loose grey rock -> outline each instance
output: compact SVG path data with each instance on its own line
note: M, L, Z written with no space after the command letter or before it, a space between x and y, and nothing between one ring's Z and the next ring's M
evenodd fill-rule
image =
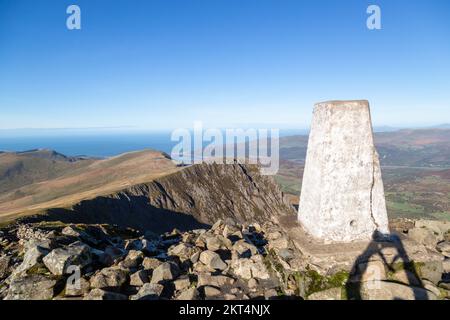
M435 261L427 261L423 263L420 267L421 278L424 279L428 280L435 284L438 284L442 277L443 272L444 272L443 268L443 264L442 261L438 260L433 260Z
M434 248L439 240L437 235L431 230L423 227L416 227L414 228L409 230L408 233L408 237L417 242L418 243L422 244L429 247Z
M145 257L142 263L143 268L147 270L153 270L155 269L162 264L162 262L155 258L153 258Z
M205 286L204 289L204 293L206 298L208 298L215 297L221 295L221 291L217 288L210 286Z
M232 261L231 267L236 275L244 279L249 280L252 278L265 279L269 279L270 275L263 261L262 256L257 255L250 258L251 259L245 258L239 259Z
M180 291L181 291L188 288L190 285L190 281L188 277L183 277L178 279L174 281L173 280L174 287L175 285L175 290Z
M130 299L133 300L154 300L159 299L164 287L163 285L154 283L145 283L141 288L136 295L131 296Z
M222 260L218 254L212 251L206 250L201 253L200 256L199 260L207 266L214 269L220 270L224 270L227 268L227 264Z
M213 275L206 273L202 273L197 276L199 277L198 278L197 287L200 287L208 285L217 287L230 286L234 284L236 280L232 278L227 276L221 275Z
M423 288L409 286L393 282L381 281L371 281L362 283L361 290L361 295L362 299L367 300L436 300L436 296L434 294Z
M326 290L317 292L312 294L308 296L308 300L341 300L341 293L342 289L340 288L333 288Z
M238 253L238 257L241 258L249 258L253 255L259 254L258 253L258 249L254 245L249 243L244 240L239 240L233 245L232 250Z
M149 282L149 278L148 271L146 270L139 270L131 275L130 278L130 285L133 286L143 286L144 284Z
M125 258L124 260L119 263L119 266L126 269L138 267L142 262L144 258L144 254L140 251L134 250L130 250L128 254Z
M14 277L21 273L23 273L38 265L42 264L42 258L46 256L48 254L48 250L34 243L26 245L26 250L23 261L14 271L13 274Z
M9 273L9 269L11 260L11 256L4 255L0 257L0 279L2 279L6 277Z
M90 291L84 298L84 300L128 300L127 296L123 294L112 292L107 291L100 289L97 288Z
M48 278L42 275L34 274L15 278L11 281L8 293L4 300L48 300L53 298L54 294L54 287L57 282L56 280Z
M162 281L166 281L173 280L177 277L179 273L179 269L177 265L175 263L171 262L165 262L153 270L151 281L152 284L158 283Z
M450 242L448 241L444 241L440 243L436 246L436 249L444 255L445 257L450 258Z
M198 292L196 288L190 288L180 293L176 299L179 300L196 300L198 297Z
M90 280L91 287L94 288L104 289L107 288L119 288L123 286L127 282L128 278L128 273L126 270L115 267L108 267L110 268L105 268L101 270L92 276Z
M82 296L88 293L90 289L90 282L84 278L81 278L77 281L72 282L74 283L67 283L65 289L65 296L72 297L78 296Z
M82 268L88 265L92 262L90 247L80 242L76 242L64 248L53 249L50 253L43 258L43 261L45 265L53 274L58 275L62 275L67 273L69 266L77 266Z

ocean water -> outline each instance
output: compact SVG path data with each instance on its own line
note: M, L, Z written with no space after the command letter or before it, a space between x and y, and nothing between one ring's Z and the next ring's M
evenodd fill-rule
M83 135L56 135L34 136L0 136L0 151L24 151L43 148L51 149L68 156L108 157L117 155L122 153L150 148L171 154L172 147L178 143L170 140L170 132L164 133L117 134Z
M152 149L161 151L171 154L172 148L180 141L171 141L171 131L151 132L138 132L132 133L128 132L114 133L83 132L83 133L67 131L22 131L18 132L14 131L4 131L0 130L0 151L13 151L17 152L38 149L50 149L65 155L70 156L109 157L121 154L127 152L145 149ZM282 130L279 137L308 133L304 130ZM202 146L205 146L211 142L205 141Z

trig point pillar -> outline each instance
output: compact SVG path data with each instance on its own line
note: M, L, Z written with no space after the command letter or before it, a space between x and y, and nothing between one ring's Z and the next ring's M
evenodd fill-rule
M315 104L309 139L298 214L298 219L303 226L312 236L326 241L339 242L347 242L359 240L370 240L376 230L382 233L389 233L388 222L379 160L374 145L369 103L363 99L355 101L332 101Z

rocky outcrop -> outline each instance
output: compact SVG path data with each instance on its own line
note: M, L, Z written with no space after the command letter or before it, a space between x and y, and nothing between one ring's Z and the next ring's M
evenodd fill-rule
M83 201L69 209L53 209L42 215L26 218L22 222L51 221L62 221L66 223L102 223L111 224L159 233L170 231L175 228L183 231L200 228L213 224L219 219L231 218L239 222L253 221L261 223L268 221L277 221L277 217L288 214L294 214L294 210L284 197L280 189L272 177L260 175L258 166L237 164L230 165L212 164L201 164L187 167L180 171L145 184L139 184L116 193Z
M409 229L393 234L403 240L386 239L371 243L362 249L358 248L356 259L346 256L353 268L344 268L344 264L336 264L332 255L342 256L340 250L348 250L343 245L327 247L331 251L311 252L307 241L300 242L291 236L284 227L269 221L265 223L239 224L231 219L219 220L209 229L198 229L182 232L176 229L159 235L105 225L69 225L59 222L46 222L24 225L11 225L2 230L4 240L0 245L0 298L13 300L46 299L127 300L175 299L182 300L205 299L332 299L447 299L450 295L449 260L446 256L448 244L446 240L439 241L433 246L426 247L407 237Z

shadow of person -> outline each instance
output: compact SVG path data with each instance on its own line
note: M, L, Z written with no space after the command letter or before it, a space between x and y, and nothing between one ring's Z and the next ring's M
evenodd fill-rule
M364 283L368 280L385 280L383 279L368 279L375 270L368 270L370 264L369 261L381 261L387 271L393 273L397 271L399 265L405 272L406 278L403 283L409 286L413 292L415 300L428 300L428 296L424 292L424 286L414 266L413 262L409 257L399 236L394 234L384 234L378 231L374 231L371 242L364 251L355 261L351 270L349 280L347 281L345 289L349 300L361 300L363 287ZM394 248L396 253L391 261L388 260L385 254L387 248Z

